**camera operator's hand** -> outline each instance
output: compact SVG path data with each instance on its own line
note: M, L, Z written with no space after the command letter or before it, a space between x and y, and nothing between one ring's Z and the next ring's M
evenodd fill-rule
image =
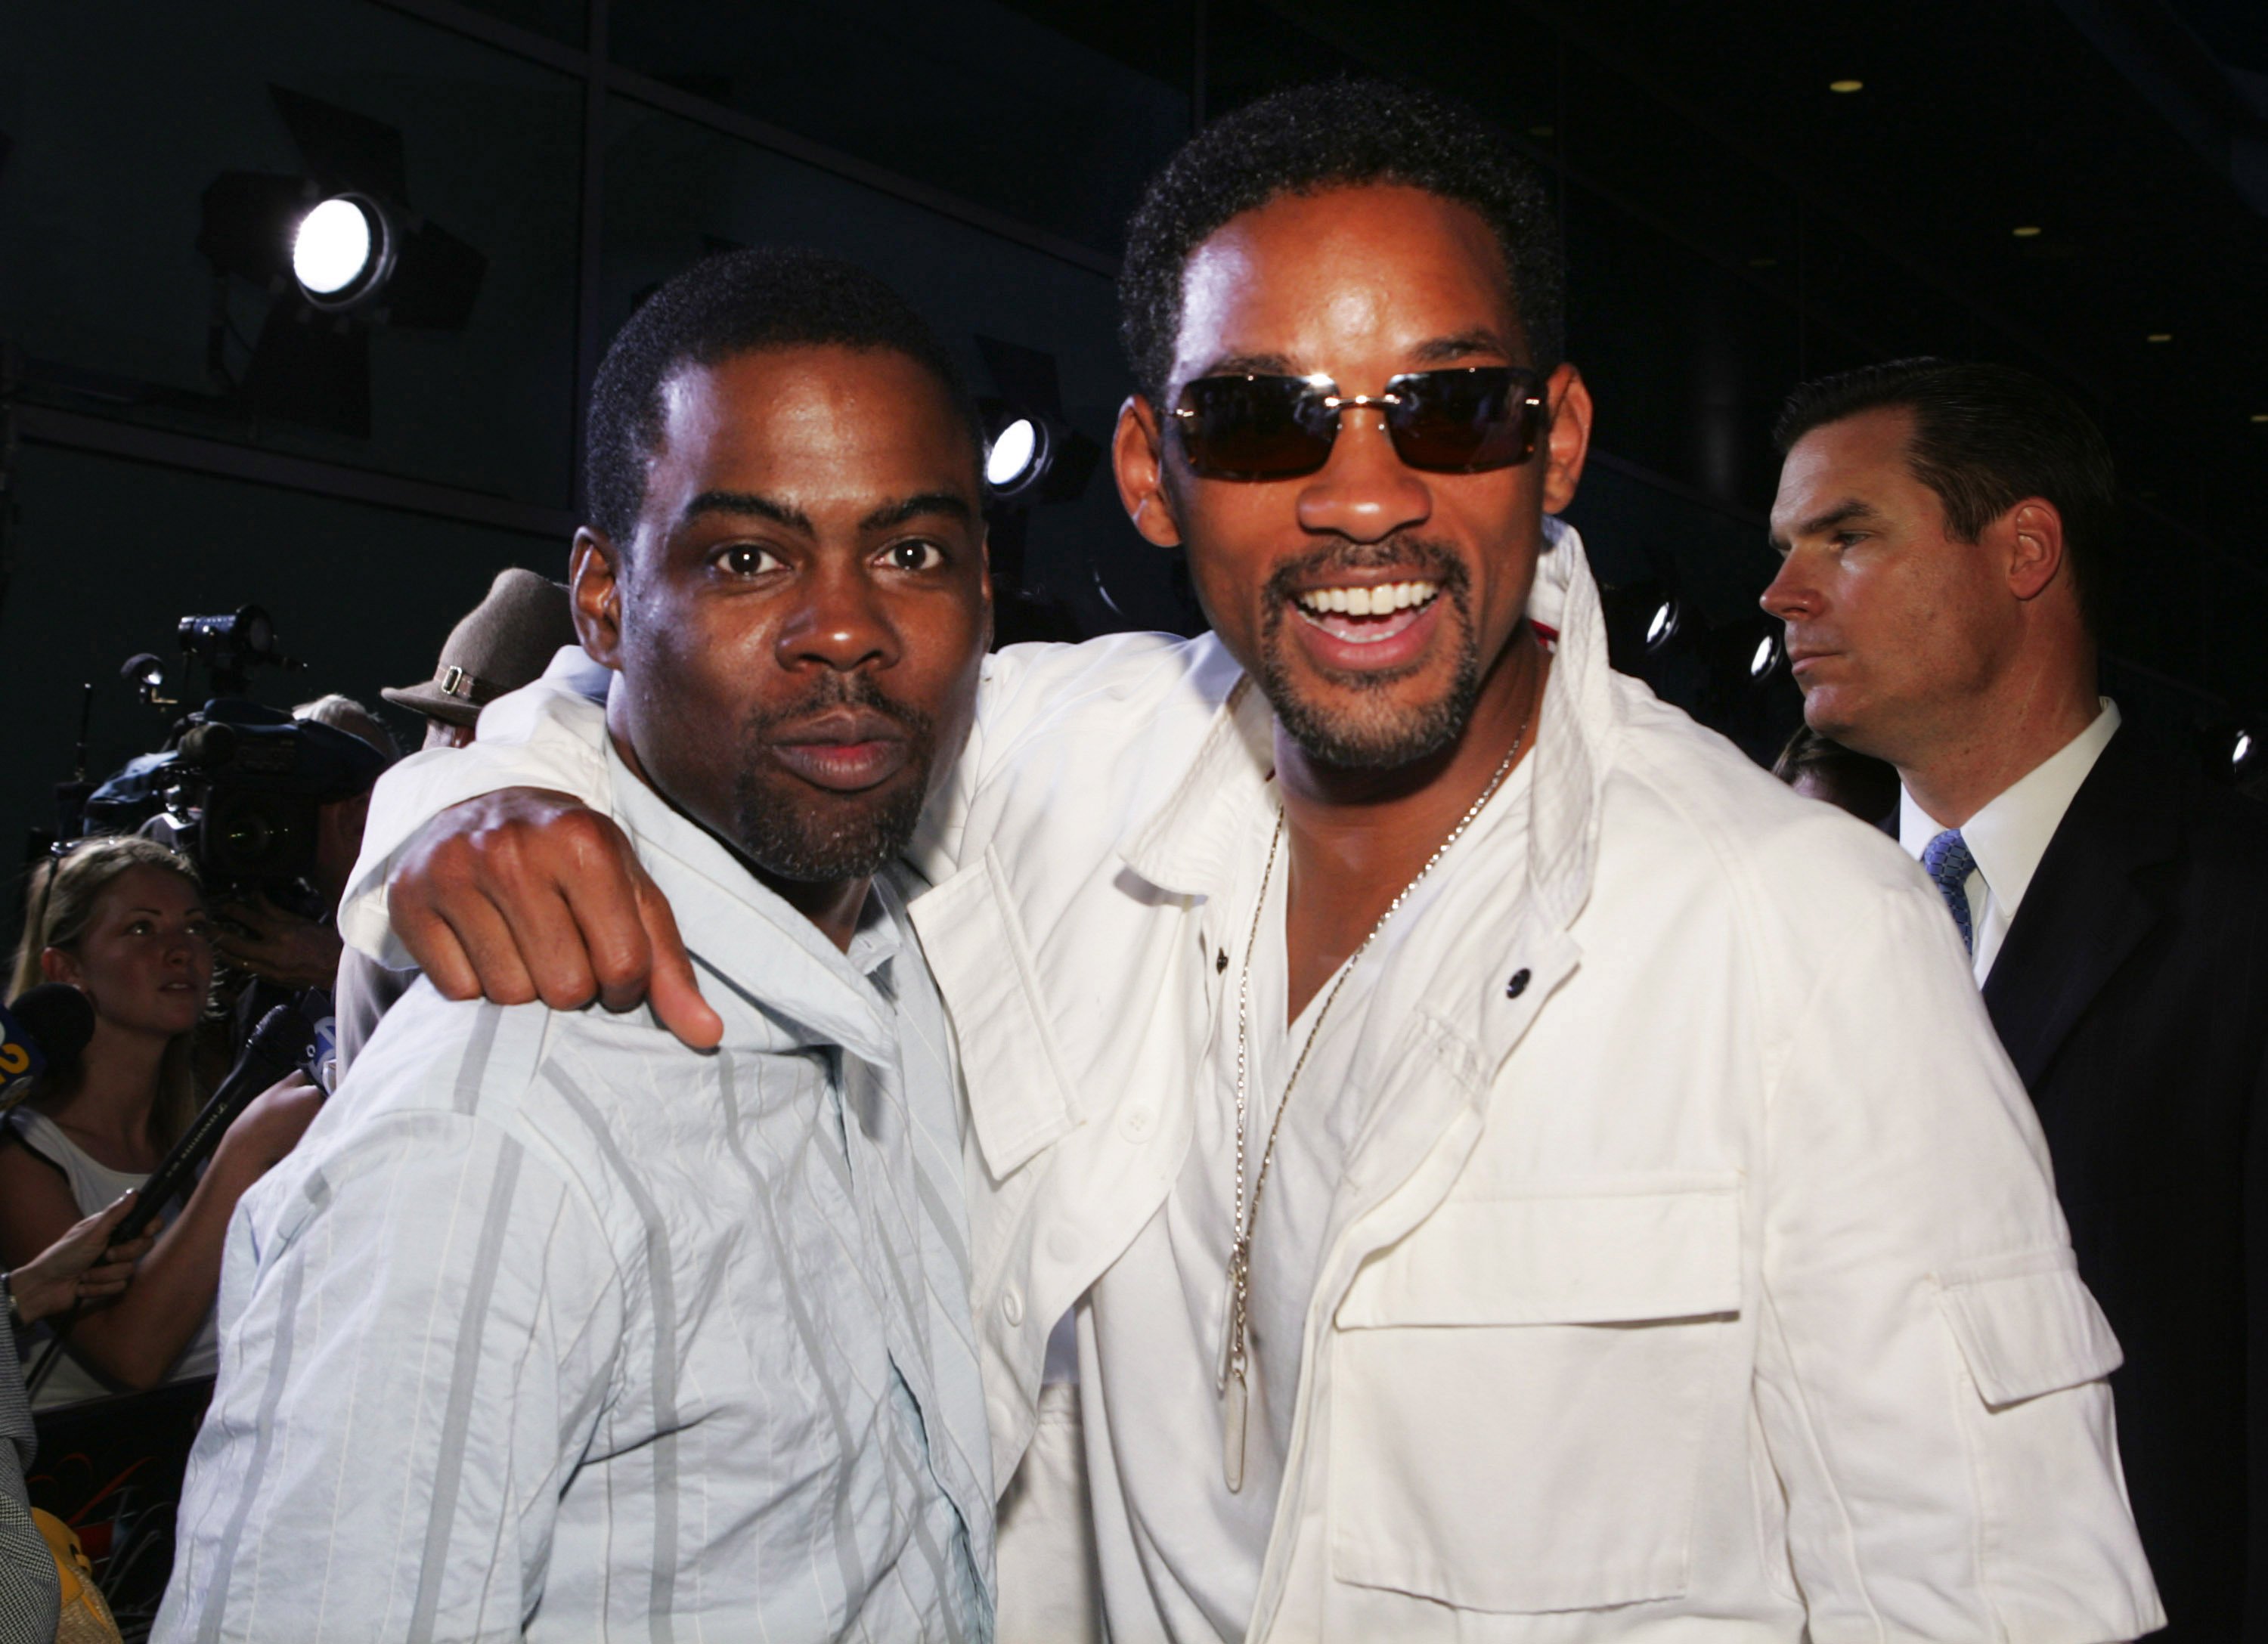
M254 1098L230 1126L216 1150L212 1170L230 1172L239 1190L291 1153L321 1108L325 1093L304 1071L295 1070Z
M668 903L638 862L630 841L612 820L568 796L541 789L512 789L492 793L445 810L411 840L388 884L388 910L394 932L444 996L519 1004L540 998L556 1009L578 1009L597 996L612 1010L624 1010L648 997L659 1020L690 1047L711 1048L721 1040L724 1024L703 998Z
M111 1245L108 1235L132 1207L136 1195L129 1191L106 1208L82 1220L36 1257L8 1273L8 1287L19 1317L26 1325L67 1311L82 1303L107 1300L123 1292L132 1280L135 1264L155 1244L154 1231L122 1244Z
M215 950L222 958L269 981L293 989L334 987L343 946L335 928L276 906L264 896L224 902L215 909L220 921L214 938Z

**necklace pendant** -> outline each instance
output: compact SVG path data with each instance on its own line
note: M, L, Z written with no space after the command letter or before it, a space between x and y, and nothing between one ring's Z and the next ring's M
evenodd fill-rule
M1223 1452L1224 1481L1231 1494L1240 1494L1244 1479L1248 1397L1247 1383L1241 1372L1233 1376L1227 1380L1224 1405Z

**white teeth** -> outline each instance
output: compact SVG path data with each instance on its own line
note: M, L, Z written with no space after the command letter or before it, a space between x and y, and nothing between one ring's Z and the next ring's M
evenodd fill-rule
M1307 591L1297 597L1306 609L1319 613L1335 613L1356 615L1383 615L1430 602L1439 591L1438 585L1429 581L1411 581L1376 586L1331 587Z

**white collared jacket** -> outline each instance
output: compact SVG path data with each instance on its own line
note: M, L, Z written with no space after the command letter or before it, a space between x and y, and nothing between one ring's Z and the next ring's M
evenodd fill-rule
M1485 853L1466 853L1453 886L1461 919L1433 919L1377 980L1374 1120L1352 1147L1310 1307L1291 1455L1250 1635L1253 1639L2106 1640L2137 1637L2162 1620L2123 1493L2107 1383L2119 1350L2075 1271L2037 1123L1994 1038L1936 893L1887 837L1776 785L1726 743L1609 669L1598 601L1574 533L1553 524L1531 613L1557 637L1535 739L1525 870L1491 875ZM973 1294L998 1479L1009 1479L1032 1433L1049 1329L1158 1210L1190 1143L1194 1093L1228 988L1216 956L1237 943L1211 894L1272 764L1268 708L1216 641L1130 636L993 658L973 740L915 853L932 886L909 909L954 1019L968 1090ZM558 681L490 707L474 750L406 762L380 785L345 932L382 959L384 869L417 825L457 798L514 782L604 796L597 709Z

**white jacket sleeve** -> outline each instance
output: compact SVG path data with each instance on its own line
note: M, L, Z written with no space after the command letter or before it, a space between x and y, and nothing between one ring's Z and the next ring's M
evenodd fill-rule
M339 913L338 928L344 942L390 969L414 963L393 936L386 910L386 883L403 849L430 819L452 805L508 787L531 787L565 792L601 811L611 808L603 698L611 674L572 647L563 650L542 679L490 704L481 715L478 740L463 749L426 751L401 761L382 777L373 792L362 850ZM1079 645L1022 644L985 657L971 738L929 807L909 855L933 883L983 853L990 838L971 803L987 772L1001 768L1036 734L1056 728L1076 704L1158 672L1181 644L1169 636L1123 634Z
M607 765L604 688L611 674L575 650L563 652L542 679L490 704L481 716L479 740L461 749L431 749L402 760L381 776L372 794L361 851L337 918L342 940L390 969L401 969L415 963L393 937L386 910L386 882L402 850L430 819L453 805L504 788L531 787L567 792L601 811L610 808L611 790Z
M2068 1643L2132 1639L2164 1622L2124 1495L2106 1375L2120 1361L2116 1339L2076 1271L2036 1117L1994 1035L1942 910L1918 886L1888 890L1810 987L1771 1087L1756 1412L1786 1498L1788 1550L1817 1640L2000 1638Z

